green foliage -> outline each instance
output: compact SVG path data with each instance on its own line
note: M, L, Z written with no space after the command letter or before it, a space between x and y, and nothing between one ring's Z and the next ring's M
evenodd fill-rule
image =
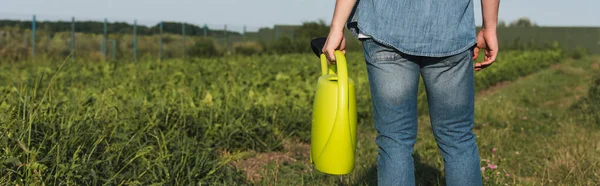
M599 107L597 111L600 111L600 75L596 75L595 80L590 87L588 95L590 100L592 104Z
M193 185L217 182L244 183L238 180L241 175L231 169L228 164L234 157L223 156L223 153L250 150L261 152L281 150L283 138L292 138L309 141L313 91L315 83L320 71L318 61L313 55L302 55L199 58L192 61L170 60L159 62L148 60L112 63L106 62L67 62L61 69L56 61L21 61L17 63L0 65L0 121L1 125L0 146L5 147L1 160L10 160L0 164L0 182L25 185L58 184L96 185L104 183L149 185L153 183ZM367 89L363 89L359 92L365 97ZM363 107L369 103L363 102Z
M105 183L112 184L132 184L147 185L153 183L193 185L225 181L243 183L242 175L230 169L227 163L232 160L220 158L219 149L253 148L259 150L267 144L276 144L281 142L258 137L265 136L269 128L256 124L240 118L239 111L232 109L227 113L216 107L206 107L204 100L195 98L197 94L204 95L206 83L202 77L205 72L213 69L204 69L201 63L193 64L177 61L158 64L152 61L119 64L118 68L109 63L68 63L63 66L50 61L22 62L13 65L5 64L1 65L0 108L0 132L0 145L5 150L0 157L0 183L25 185L58 184L97 185Z
M259 54L260 54L264 52L264 48L263 47L260 43L256 42L238 42L240 43L235 43L233 44L233 48L236 54L248 55Z
M570 57L574 59L580 59L588 55L588 53L586 49L582 47L578 47L576 48L572 51L570 53Z
M498 27L502 28L507 27L506 22L502 20L499 20L497 26Z
M596 75L593 80L590 84L587 97L582 98L572 105L572 109L577 112L583 113L583 115L580 119L584 121L592 121L597 124L593 127L600 127L600 75Z
M522 17L514 21L509 24L509 27L536 27L537 25L530 20L530 19L526 17Z
M283 37L275 41L268 46L269 52L275 54L284 54L299 53L303 53L308 51L307 48L310 48L309 43L302 43L289 37Z
M531 74L543 69L547 68L551 65L559 62L564 59L564 55L560 49L549 49L545 50L517 51L504 51L500 53L496 61L493 65L481 71L475 73L475 87L476 91L483 90L502 82L515 80L520 77ZM426 94L424 84L421 82L419 86L418 101L419 111L420 115L428 113ZM480 59L474 62L482 61L484 55L483 52L479 55Z
M600 127L600 75L597 75L594 82L593 83L590 87L588 95L589 103L590 107L589 112L590 116L596 121L597 127Z
M476 73L475 78L476 86L476 90L485 89L497 83L504 81L511 81L523 76L530 74L549 67L551 65L559 62L565 57L560 49L549 49L551 50L529 51L505 51L499 54L500 55L491 67L487 68L480 72ZM479 55L483 57L483 54Z
M243 183L242 176L227 164L236 157L224 156L228 152L249 151L265 152L281 150L284 139L298 139L307 143L310 139L312 103L317 79L320 75L320 61L310 53L301 54L250 56L230 56L218 58L197 58L190 61L179 60L124 62L78 62L61 65L55 61L23 61L12 64L0 64L0 121L1 125L0 146L5 147L1 156L5 161L0 166L0 181L22 185L57 184L95 185L104 183L148 185L152 183L164 183L193 184L214 182ZM476 74L477 88L481 89L505 80L511 80L543 68L561 59L560 50L505 52L492 67ZM361 53L348 53L350 75L356 84L358 122L361 127L372 125L372 115L366 68ZM422 108L426 104L421 98L419 104Z
M329 32L329 27L324 21L320 21L318 22L305 22L299 27L295 29L295 33L296 38L303 40L308 40L319 37L326 37Z
M505 50L509 49L520 50L543 49L551 47L557 42L563 51L568 52L573 51L578 48L584 48L591 54L600 54L600 46L598 42L600 39L600 28L590 27L503 27L505 28L499 27L497 30L498 34L498 38L500 46L500 50Z
M488 185L586 185L590 183L597 183L600 179L597 175L600 171L593 163L600 161L600 157L596 156L598 149L588 147L595 147L600 139L600 128L594 127L598 123L577 119L588 114L580 111L569 109L570 104L585 96L587 88L590 82L590 77L597 74L597 70L591 69L593 62L589 60L566 60L556 65L526 77L521 78L478 98L475 104L475 131L479 146L479 150L482 160L481 166L485 166L489 176ZM499 161L498 168L492 171L487 166L487 159L490 159L492 164ZM496 157L493 152L493 148L497 148ZM546 175L540 175L539 172L546 172Z
M274 41L267 46L270 53L278 54L301 53L306 53L311 52L310 43L311 40L318 37L326 37L329 31L329 26L322 21L318 22L305 22L300 26L294 29L294 37L284 36Z
M213 57L220 56L223 54L218 49L216 44L214 40L210 39L196 39L195 44L187 49L187 55L191 57Z

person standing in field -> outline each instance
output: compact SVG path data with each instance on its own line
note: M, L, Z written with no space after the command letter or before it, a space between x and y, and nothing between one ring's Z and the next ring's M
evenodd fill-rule
M496 30L499 4L499 0L481 0L483 21L482 29L477 35L472 0L337 0L329 34L323 50L331 63L335 64L334 50L345 51L346 40L343 34L344 24L362 41L372 96L374 123L378 134L375 140L378 146L377 167L378 185L415 185L414 164L412 155L417 133L417 92L420 76L424 80L433 132L444 161L446 185L455 186L482 185L478 149L473 131L474 119L474 72L488 67L495 61L498 51L498 46ZM473 65L473 60L477 59L480 48L485 50L484 61Z

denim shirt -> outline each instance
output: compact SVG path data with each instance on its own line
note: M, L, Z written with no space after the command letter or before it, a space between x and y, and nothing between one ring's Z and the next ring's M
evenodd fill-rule
M403 53L416 56L439 57L444 57L454 55L462 52L474 46L476 42L476 28L474 19L473 0L358 0L348 20L347 27L357 37L359 32L367 35L379 42L383 44L394 48Z

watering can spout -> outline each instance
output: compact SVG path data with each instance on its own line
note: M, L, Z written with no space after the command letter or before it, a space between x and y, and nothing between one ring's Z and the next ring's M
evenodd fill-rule
M318 51L321 62L321 70L322 74L318 81L317 91L315 95L315 101L313 107L313 115L311 135L311 161L319 171L331 174L346 174L351 172L354 167L354 159L356 144L356 112L355 87L354 83L348 76L346 59L344 55L341 51L335 51L336 61L336 65L328 65L328 62L324 54L320 54L320 50L315 50L313 44L313 51Z

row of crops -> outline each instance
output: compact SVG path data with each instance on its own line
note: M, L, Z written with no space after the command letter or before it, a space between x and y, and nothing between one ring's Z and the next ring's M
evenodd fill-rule
M64 61L26 61L10 64L0 64L0 159L0 183L27 185L43 183L52 184L86 184L97 185L102 183L121 184L177 183L184 185L201 182L243 182L243 176L226 164L232 157L222 156L225 152L253 151L265 152L282 150L283 139L298 139L305 142L309 142L312 101L317 80L320 72L318 60L311 54L239 56L219 58L194 59L190 61L172 60L161 62L146 61L114 63L110 62L92 63ZM476 88L481 90L500 82L514 79L540 70L560 61L564 58L560 49L525 51L502 51L498 61L488 69L476 73ZM349 71L357 86L357 106L359 125L366 126L372 125L371 107L368 82L363 56L359 53L348 53ZM420 105L425 106L425 99L420 99ZM420 97L425 97L422 90Z

